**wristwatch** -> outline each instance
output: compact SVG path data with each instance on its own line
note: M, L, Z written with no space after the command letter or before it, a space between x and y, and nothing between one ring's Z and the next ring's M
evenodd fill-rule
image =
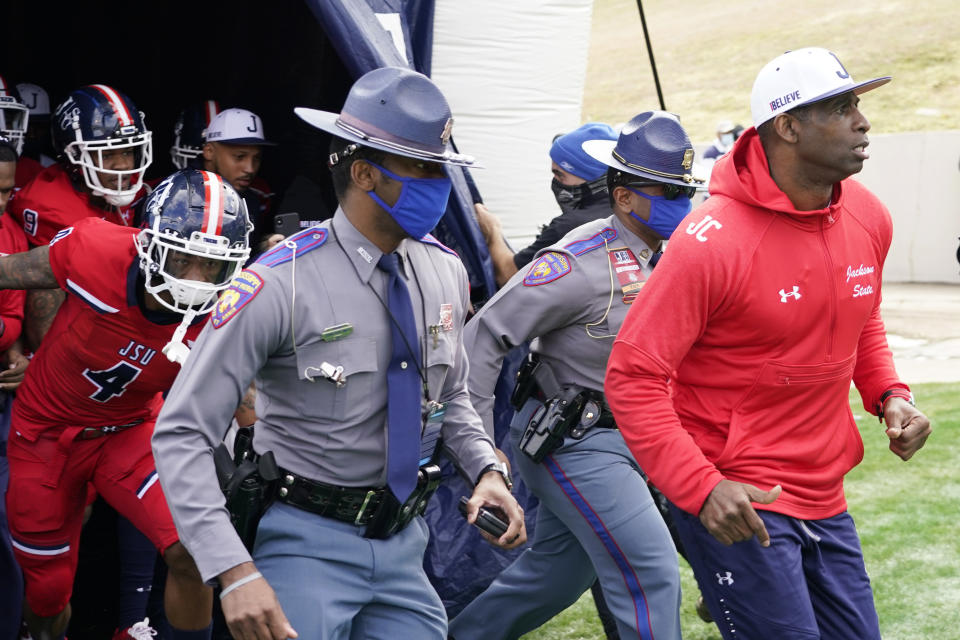
M501 475L508 490L512 490L513 484L506 462L499 461L488 465L482 469L477 478L477 483L478 485L480 480L487 472L494 471Z
M878 418L881 423L883 422L884 414L884 409L886 401L891 397L898 397L903 399L908 402L911 406L916 406L914 394L910 391L900 388L894 388L886 391L881 395L877 407Z

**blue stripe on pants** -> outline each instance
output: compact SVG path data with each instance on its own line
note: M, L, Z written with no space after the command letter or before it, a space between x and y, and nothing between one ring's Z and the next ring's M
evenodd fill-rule
M653 640L653 635L650 626L649 612L645 594L633 569L626 557L594 510L572 482L566 475L553 456L549 456L543 461L554 479L594 531L618 566L633 600L637 623L637 627L643 640Z

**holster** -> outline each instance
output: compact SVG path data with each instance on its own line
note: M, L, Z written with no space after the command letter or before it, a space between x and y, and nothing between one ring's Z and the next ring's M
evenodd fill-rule
M219 484L225 498L226 507L230 514L231 522L248 550L252 551L259 521L274 498L280 474L272 451L257 455L253 448L253 427L240 427L236 437L232 456L225 443L221 443L214 451L214 461Z
M586 398L584 391L581 387L574 385L567 385L535 411L528 423L520 439L519 447L533 462L538 463L560 446L571 427L579 423Z
M518 370L516 376L516 382L510 398L510 403L516 410L520 410L528 399L534 395L537 391L537 386L535 377L535 373L541 365L541 362L536 354L532 353L528 353L526 358Z
M427 503L439 486L441 475L440 466L432 461L418 468L418 482L416 488L402 505L391 490L387 489L381 502L374 513L365 530L364 538L381 539L388 538L408 525L415 517L424 513Z

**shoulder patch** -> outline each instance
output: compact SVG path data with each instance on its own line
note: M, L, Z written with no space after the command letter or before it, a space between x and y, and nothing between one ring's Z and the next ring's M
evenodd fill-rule
M420 239L420 242L433 245L450 254L459 258L459 255L452 249L443 244L431 234L428 233Z
M233 279L230 285L221 295L211 315L211 323L215 329L220 328L236 315L248 303L257 295L264 285L264 281L253 271L244 270Z
M606 227L601 231L589 238L568 244L564 248L574 255L579 256L603 246L606 242L610 242L614 240L618 237L617 231L611 227Z
M256 262L271 268L292 260L296 251L297 257L318 248L324 244L329 236L326 229L313 227L297 233L285 239L259 257ZM290 246L291 242L294 246Z
M558 252L547 252L540 256L531 266L523 281L524 286L536 286L548 283L557 280L572 271L572 265L568 256Z

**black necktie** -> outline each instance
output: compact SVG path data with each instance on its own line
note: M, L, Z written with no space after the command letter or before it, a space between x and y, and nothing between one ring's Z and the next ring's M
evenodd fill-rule
M388 275L387 304L391 317L392 351L387 373L388 402L387 411L388 454L387 459L387 484L400 502L404 502L416 486L420 443L421 417L420 413L421 397L419 370L419 353L416 326L411 300L406 284L399 274L399 257L396 253L384 254L378 262L378 267Z

